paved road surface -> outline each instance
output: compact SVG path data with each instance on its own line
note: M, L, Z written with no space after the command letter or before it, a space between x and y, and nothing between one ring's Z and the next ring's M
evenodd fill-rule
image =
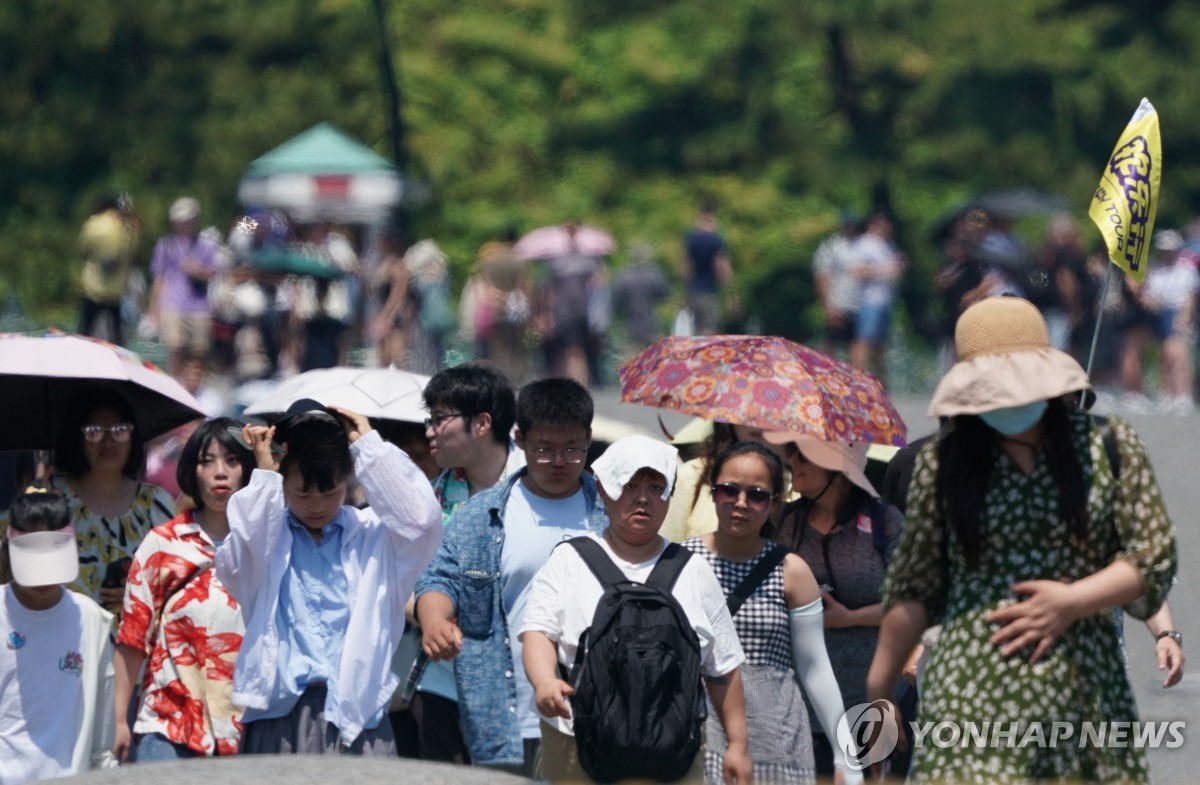
M1143 624L1127 619L1127 638L1131 675L1141 720L1186 721L1183 747L1150 751L1149 755L1154 785L1192 785L1200 781L1200 658L1200 625L1197 612L1200 602L1194 568L1200 555L1200 533L1197 526L1200 508L1200 416L1180 417L1158 415L1128 417L1146 443L1176 529L1179 548L1178 581L1169 598L1177 626L1184 636L1184 654L1190 657L1189 671L1179 685L1164 691L1154 658L1153 644ZM596 394L597 413L622 419L658 432L657 412L651 408L621 403L616 392L606 391ZM933 422L925 417L928 399L907 396L894 401L909 427L909 438L914 439L933 431ZM688 421L688 417L668 413L662 419L672 432Z

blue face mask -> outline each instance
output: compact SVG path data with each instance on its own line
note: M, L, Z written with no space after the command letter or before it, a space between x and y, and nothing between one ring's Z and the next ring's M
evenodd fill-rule
M1048 406L1047 401L1042 400L1021 406L1005 408L983 413L978 416L990 427L1004 436L1013 436L1023 433L1033 427L1041 418Z

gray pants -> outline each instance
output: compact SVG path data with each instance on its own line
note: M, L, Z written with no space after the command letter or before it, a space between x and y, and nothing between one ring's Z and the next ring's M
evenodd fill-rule
M324 710L327 694L326 684L308 686L292 710L282 717L250 721L244 726L239 749L240 754L350 754L374 757L396 756L396 747L390 722L385 717L376 728L364 730L349 747L340 742L338 728L324 719Z

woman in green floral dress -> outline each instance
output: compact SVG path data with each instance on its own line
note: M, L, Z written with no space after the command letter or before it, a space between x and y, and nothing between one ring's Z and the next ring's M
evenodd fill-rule
M965 311L956 328L957 363L938 386L929 414L952 418L948 429L919 454L910 492L909 516L886 580L880 641L868 678L868 699L885 698L910 651L927 625L944 625L924 676L919 724L954 722L962 736L948 728L926 737L915 753L913 780L944 782L1022 782L1062 778L1090 782L1149 782L1146 757L1137 746L1099 743L1086 730L1137 719L1133 693L1124 669L1112 608L1122 606L1139 620L1151 616L1164 601L1176 568L1175 536L1143 444L1127 422L1110 420L1120 457L1119 477L1114 475L1097 425L1063 396L1088 389L1086 375L1072 358L1050 347L1044 322L1032 304L1016 298L990 298Z

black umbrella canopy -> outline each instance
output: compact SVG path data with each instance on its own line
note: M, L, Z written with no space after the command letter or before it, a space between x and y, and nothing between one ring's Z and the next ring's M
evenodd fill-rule
M105 389L115 390L128 401L135 414L135 424L142 439L147 441L179 426L205 416L201 411L133 383L79 378L55 378L0 375L0 394L7 416L0 428L0 450L50 449L55 447L66 411L77 399L86 401L90 395Z

